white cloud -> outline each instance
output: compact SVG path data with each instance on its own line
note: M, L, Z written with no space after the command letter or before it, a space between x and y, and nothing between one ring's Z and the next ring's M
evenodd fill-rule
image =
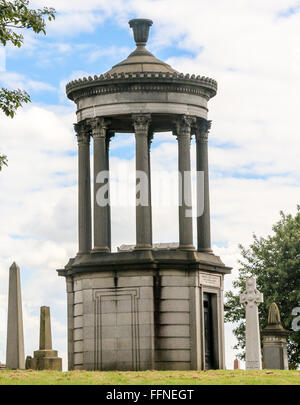
M106 56L114 57L118 57L119 59L127 57L131 50L127 47L123 47L119 48L115 46L111 46L113 47L105 48L97 48L92 51L89 56L89 60L90 62L94 62Z
M24 75L12 72L0 72L0 82L2 86L10 89L14 89L18 88L18 89L38 92L45 91L52 91L50 92L56 91L56 88L49 84L39 81L33 80L29 78Z
M70 13L58 14L55 20L51 22L48 26L47 31L49 35L59 36L63 34L64 38L69 37L74 37L78 35L83 32L94 32L97 26L104 21L104 17L100 13L95 14L91 12L74 12Z

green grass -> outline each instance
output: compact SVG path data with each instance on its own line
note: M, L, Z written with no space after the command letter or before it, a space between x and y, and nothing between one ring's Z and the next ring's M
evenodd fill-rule
M234 371L228 370L206 371L157 371L135 372L103 372L97 371L93 372L79 371L66 372L21 370L12 371L8 370L0 370L0 385L300 385L300 371L282 371L276 370L248 371L238 370Z

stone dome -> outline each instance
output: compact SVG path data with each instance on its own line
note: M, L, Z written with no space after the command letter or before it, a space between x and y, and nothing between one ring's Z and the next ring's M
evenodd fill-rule
M153 131L164 131L169 130L169 120L165 117L174 114L185 114L207 119L208 108L207 103L217 92L217 82L207 77L179 73L168 64L158 59L146 49L150 28L153 23L150 19L130 19L129 24L133 31L136 48L127 58L114 66L107 72L98 76L84 78L72 81L66 85L67 96L77 104L77 117L78 121L96 116L109 117L116 122L118 116L122 116L121 120L124 132L132 131L132 125L131 114L144 113L153 114L152 119ZM124 114L128 117L127 126L124 126ZM115 126L120 130L118 121Z
M114 74L125 73L146 72L179 73L169 65L163 62L158 59L143 46L138 46L136 50L129 55L128 58L116 65L110 70L106 73L112 75Z
M179 73L171 67L171 66L164 62L158 59L151 53L147 50L145 46L147 42L149 35L150 26L153 24L152 20L144 19L134 19L129 21L129 24L133 31L134 36L137 48L128 57L128 58L114 66L113 68L106 73L111 75L115 74L124 73L147 72Z

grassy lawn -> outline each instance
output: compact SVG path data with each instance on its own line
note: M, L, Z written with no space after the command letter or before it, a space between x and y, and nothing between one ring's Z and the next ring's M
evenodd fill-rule
M6 370L0 370L0 385L300 385L300 371L284 371L274 370L252 371L233 370L201 371L157 371L135 372L101 372L97 371L93 372L80 371L64 372L35 371L29 370L25 371L21 370L12 371Z

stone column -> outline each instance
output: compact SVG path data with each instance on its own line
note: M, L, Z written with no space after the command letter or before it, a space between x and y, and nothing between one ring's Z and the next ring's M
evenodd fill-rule
M245 305L246 309L246 369L249 370L253 369L258 370L262 369L261 347L260 334L259 324L258 309L258 305L263 302L263 294L259 292L256 288L256 279L253 277L249 277L251 278L246 279L246 290L240 297L240 302Z
M152 235L151 212L151 202L149 192L150 174L149 167L150 169L149 160L149 126L151 118L151 114L133 114L132 118L133 122L136 140L136 161L137 183L136 190L137 194L136 219L136 249L139 250L152 249Z
M21 290L20 279L20 269L14 262L9 270L9 286L8 309L7 338L6 363L6 367L9 369L25 369L24 342L22 308Z
M110 252L112 248L111 243L111 214L110 195L110 181L108 178L108 185L107 183L108 189L108 198L109 204L107 205L108 215L108 229L109 247ZM113 131L108 131L108 133L106 139L106 145L107 167L107 171L110 172L109 162L110 144L111 138L115 136L115 132Z
M150 217L151 235L151 245L153 245L153 232L152 213L152 201L151 176L151 147L153 139L154 134L152 130L149 131L148 142L148 167L149 179L148 183L149 189L149 201L151 202L150 209Z
M68 348L68 369L69 371L74 369L74 306L75 308L74 301L74 287L73 278L71 277L66 277L67 302L67 316Z
M109 191L109 180L107 176L109 171L108 152L107 139L108 127L110 123L109 121L98 117L90 120L94 142L94 247L93 251L105 252L109 252L111 247L110 234L110 214Z
M48 307L42 306L40 310L40 339L39 350L52 350L52 337L51 330L50 311L50 307Z
M50 307L43 306L40 310L40 339L39 350L34 352L34 357L27 356L26 363L26 369L43 370L51 370L62 371L62 358L58 358L58 352L52 349L51 321L50 316Z
M73 125L77 134L78 144L78 177L79 189L78 200L79 220L78 224L79 240L79 250L78 254L84 254L89 253L92 247L91 214L91 196L90 173L90 127L86 121L82 121L77 124Z
M197 226L198 251L207 252L212 252L211 245L210 216L210 208L209 185L208 149L208 136L212 121L200 120L196 128L196 158L197 172L203 172L204 176L204 187L199 188L200 184L198 184L197 197L198 203ZM203 196L199 195L200 192L204 192ZM200 208L201 212L198 212Z
M178 160L179 182L179 249L186 250L194 250L193 241L192 207L192 198L191 175L191 158L190 154L191 142L191 130L196 120L194 117L184 115L177 118L175 122L175 132L177 136L178 144Z

